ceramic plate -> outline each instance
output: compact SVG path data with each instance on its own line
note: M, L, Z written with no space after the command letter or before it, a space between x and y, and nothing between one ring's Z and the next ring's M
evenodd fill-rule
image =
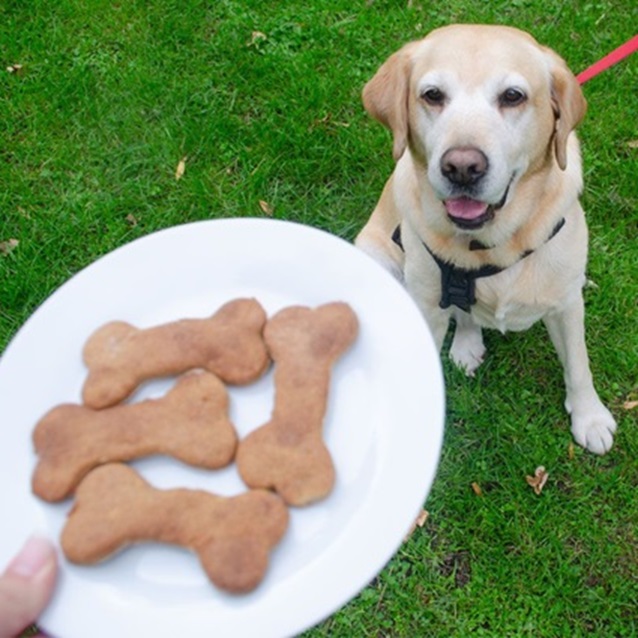
M152 544L138 545L95 567L78 567L61 560L61 574L54 598L40 623L50 634L66 638L165 637L192 635L283 637L297 634L330 615L364 588L394 554L424 503L434 477L441 445L444 416L444 390L438 355L426 325L402 286L367 256L348 243L323 231L289 222L242 218L191 223L151 234L111 252L71 278L43 303L16 335L0 359L0 393L2 409L0 452L2 531L0 565L5 565L34 529L57 540L72 502L50 505L31 495L30 479L36 460L31 443L33 425L49 409L60 402L79 401L85 370L80 356L83 343L98 326L114 318L145 327L181 318L210 316L221 304L238 297L257 297L269 314L291 304L314 306L336 300L349 302L361 321L358 341L334 366L324 436L335 463L337 478L334 491L322 502L291 512L290 528L273 553L266 577L253 593L236 596L220 592L206 579L195 556L182 548ZM131 464L157 488L195 487L230 496L245 489L234 466L212 472L193 469L167 457L152 457ZM272 371L256 383L244 388L231 388L231 417L241 437L268 420L273 403ZM172 381L158 380L144 386L132 400L163 395Z

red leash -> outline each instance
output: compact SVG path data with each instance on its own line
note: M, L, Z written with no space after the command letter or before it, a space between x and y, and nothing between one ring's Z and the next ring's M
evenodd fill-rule
M597 75L603 71L619 62L634 52L638 50L638 34L628 41L594 64L576 76L577 79L581 85Z

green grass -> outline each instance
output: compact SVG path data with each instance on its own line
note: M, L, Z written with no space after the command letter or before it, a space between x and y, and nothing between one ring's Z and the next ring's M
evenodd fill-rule
M212 217L263 216L259 201L269 202L274 217L312 224L352 240L371 210L392 167L389 135L365 115L360 103L361 87L391 51L435 27L456 21L502 23L521 27L560 52L577 72L634 35L638 12L634 1L523 0L492 3L322 0L312 2L237 0L200 1L4 0L0 8L0 240L19 243L0 257L0 349L46 297L77 271L117 246L163 227ZM308 638L365 636L626 637L638 635L638 422L638 409L624 410L623 403L638 398L638 194L638 150L628 144L638 138L638 55L585 85L590 110L581 130L586 178L584 201L591 229L587 322L591 362L599 392L620 422L616 446L601 459L576 448L572 458L560 369L541 326L518 335L488 335L489 358L474 379L468 379L447 364L448 416L441 466L426 508L430 515L369 587L331 618L307 633ZM540 464L551 474L542 495L535 496L524 480ZM187 157L183 179L175 180L177 163ZM19 73L4 71L12 64L23 65ZM483 490L480 497L470 487L475 481Z

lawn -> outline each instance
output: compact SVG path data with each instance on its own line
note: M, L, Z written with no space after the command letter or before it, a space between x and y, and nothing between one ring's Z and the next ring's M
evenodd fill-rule
M360 0L271 1L243 0L170 0L114 2L103 0L4 0L0 12L0 352L36 307L69 277L115 247L159 229L190 221L233 216L267 216L311 224L351 241L370 213L392 168L390 135L364 113L359 96L363 85L391 52L435 27L454 22L488 22L519 26L559 52L577 73L634 35L638 19L636 1L516 0L485 3ZM306 638L366 636L625 637L638 636L638 407L632 407L638 398L638 59L638 54L584 85L590 111L580 130L585 168L584 202L591 230L586 319L591 363L599 393L620 422L615 447L602 458L573 447L564 410L561 369L540 325L525 334L487 334L488 358L474 379L468 379L445 362L448 413L441 465L425 508L429 514L377 578L339 612L305 634ZM525 480L541 464L550 474L542 493L536 496Z

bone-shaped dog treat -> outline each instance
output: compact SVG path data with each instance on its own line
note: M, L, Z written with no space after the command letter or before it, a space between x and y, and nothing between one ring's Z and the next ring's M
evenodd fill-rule
M189 464L210 469L223 467L233 460L237 443L237 434L228 417L229 400L225 385L214 375L201 370L183 375L164 397L127 405L119 405L103 410L97 410L74 404L63 404L52 409L38 422L32 436L39 460L32 478L32 488L35 494L48 501L58 501L70 495L85 475L95 466L112 461L126 461L153 454L165 454L173 456Z
M145 329L138 329L125 322L115 321L102 326L88 339L83 351L84 361L90 371L83 387L83 400L86 405L97 409L107 407L124 399L142 382L150 378L177 374L193 368L204 368L218 375L223 381L233 384L246 384L258 378L268 367L269 361L261 333L266 320L265 311L255 299L237 299L222 306L212 317L205 319L185 319Z
M331 491L335 478L334 465L322 437L322 427L326 409L332 365L353 342L358 332L358 322L355 314L346 303L335 302L314 309L298 306L287 307L269 320L264 331L264 337L275 366L275 403L270 422L251 432L239 445L236 460L240 476L249 487L274 488L289 505L304 505L324 497Z
M95 469L84 479L77 489L75 502L62 533L61 546L68 560L81 564L91 564L101 561L130 544L142 541L155 541L179 545L195 551L210 580L220 588L236 594L251 591L261 582L268 566L270 552L283 536L288 526L289 514L282 500L274 493L263 490L250 491L233 497L223 497L199 490L181 489L159 490L152 487L132 469L122 464L108 464Z

